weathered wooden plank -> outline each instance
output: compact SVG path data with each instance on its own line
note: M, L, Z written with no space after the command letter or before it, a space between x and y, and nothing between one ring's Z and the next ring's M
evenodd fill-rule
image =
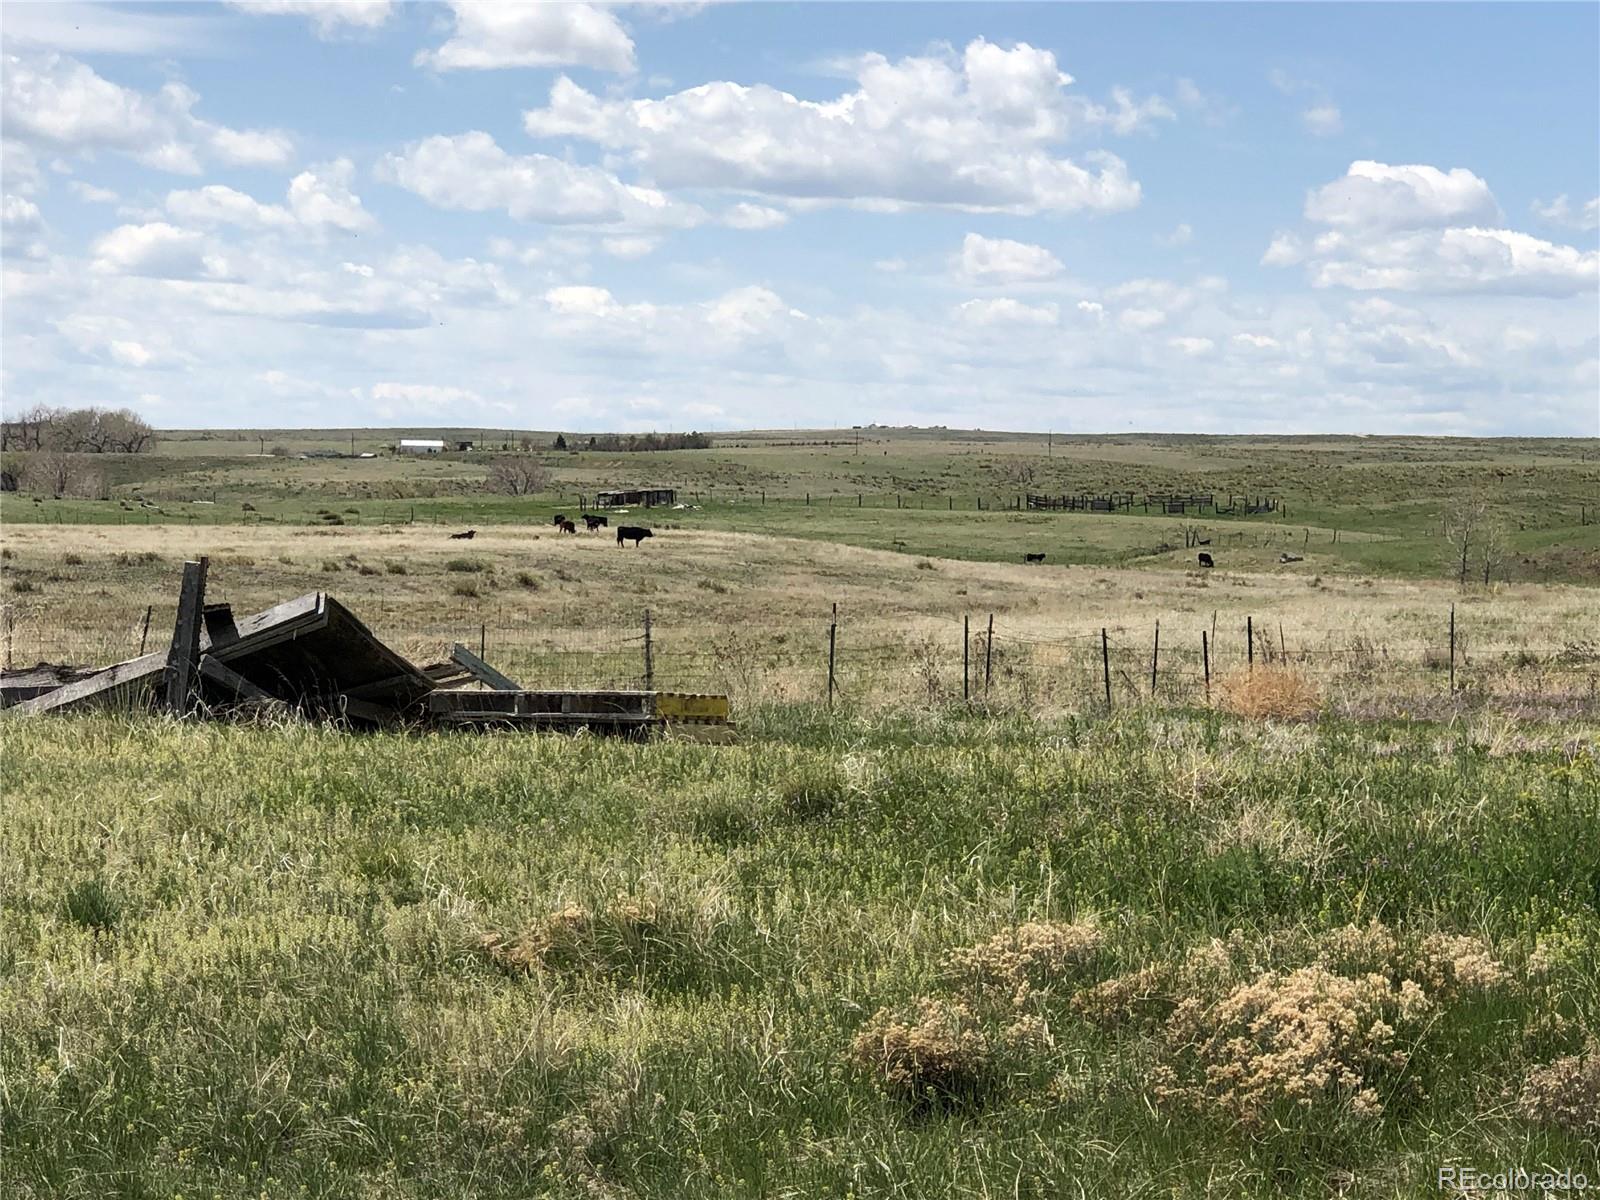
M199 671L201 676L226 689L241 699L257 701L273 701L278 698L248 680L209 654L200 656Z
M456 642L452 648L451 659L479 681L496 691L510 692L523 691L522 686L493 667L464 645Z
M185 562L173 637L167 657L165 699L166 707L173 712L183 712L189 708L200 652L205 585L210 560L204 555L197 560Z
M45 694L18 704L13 711L21 713L44 713L108 697L119 689L158 683L165 670L168 657L168 651L160 651L109 667L85 679L65 685Z

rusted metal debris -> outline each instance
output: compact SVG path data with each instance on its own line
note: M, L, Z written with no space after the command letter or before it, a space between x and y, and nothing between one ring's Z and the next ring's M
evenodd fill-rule
M310 719L339 721L358 727L583 728L637 732L673 725L729 727L728 698L652 691L526 689L462 645L454 645L450 661L419 668L377 638L351 611L327 593L313 592L236 621L229 605L204 604L206 559L187 564L170 648L96 670L40 666L24 671L0 673L0 705L19 713L38 714L98 709L161 710L202 717L253 705L278 706Z

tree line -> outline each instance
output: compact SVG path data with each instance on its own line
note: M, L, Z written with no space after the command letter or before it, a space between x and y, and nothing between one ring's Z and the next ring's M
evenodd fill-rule
M156 438L154 429L131 409L105 409L94 407L71 409L38 405L0 424L0 451L70 453L140 453L153 448Z
M606 434L592 435L585 439L577 434L570 441L559 433L552 444L552 449L559 451L582 450L609 452L636 452L711 448L712 440L709 435L695 431L683 433Z

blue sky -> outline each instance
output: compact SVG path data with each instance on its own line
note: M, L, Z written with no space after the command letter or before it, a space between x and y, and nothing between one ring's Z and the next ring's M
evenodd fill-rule
M1092 431L1600 434L1600 5L1196 4L410 4L243 0L229 5L4 5L4 404L131 404L159 425L490 425L579 430L817 426L877 422Z

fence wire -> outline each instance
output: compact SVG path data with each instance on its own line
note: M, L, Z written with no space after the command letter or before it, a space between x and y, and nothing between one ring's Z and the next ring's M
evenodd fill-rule
M1445 696L1453 690L1490 694L1594 695L1600 675L1600 637L1535 626L1525 631L1458 620L1453 653L1443 614L1431 626L1298 638L1272 618L1203 620L1193 613L1161 619L1158 648L1154 621L1054 630L1002 614L920 621L912 631L887 628L882 620L838 618L830 644L830 617L773 627L755 618L744 624L710 624L654 614L647 640L642 617L625 619L546 592L514 604L471 598L473 576L464 574L448 597L437 596L440 584L399 574L366 582L350 575L385 574L382 568L328 562L293 572L239 555L213 558L206 599L249 614L320 586L343 597L346 583L358 585L347 603L374 633L421 667L444 660L459 642L527 688L637 688L726 693L741 705L773 701L876 705L975 703L1029 710L1082 710L1109 703L1203 704L1230 674L1288 665L1332 695ZM52 567L20 572L8 561L0 585L0 647L7 669L47 663L98 667L164 649L170 642L177 601L171 565L152 554L120 554L90 564L70 555Z

